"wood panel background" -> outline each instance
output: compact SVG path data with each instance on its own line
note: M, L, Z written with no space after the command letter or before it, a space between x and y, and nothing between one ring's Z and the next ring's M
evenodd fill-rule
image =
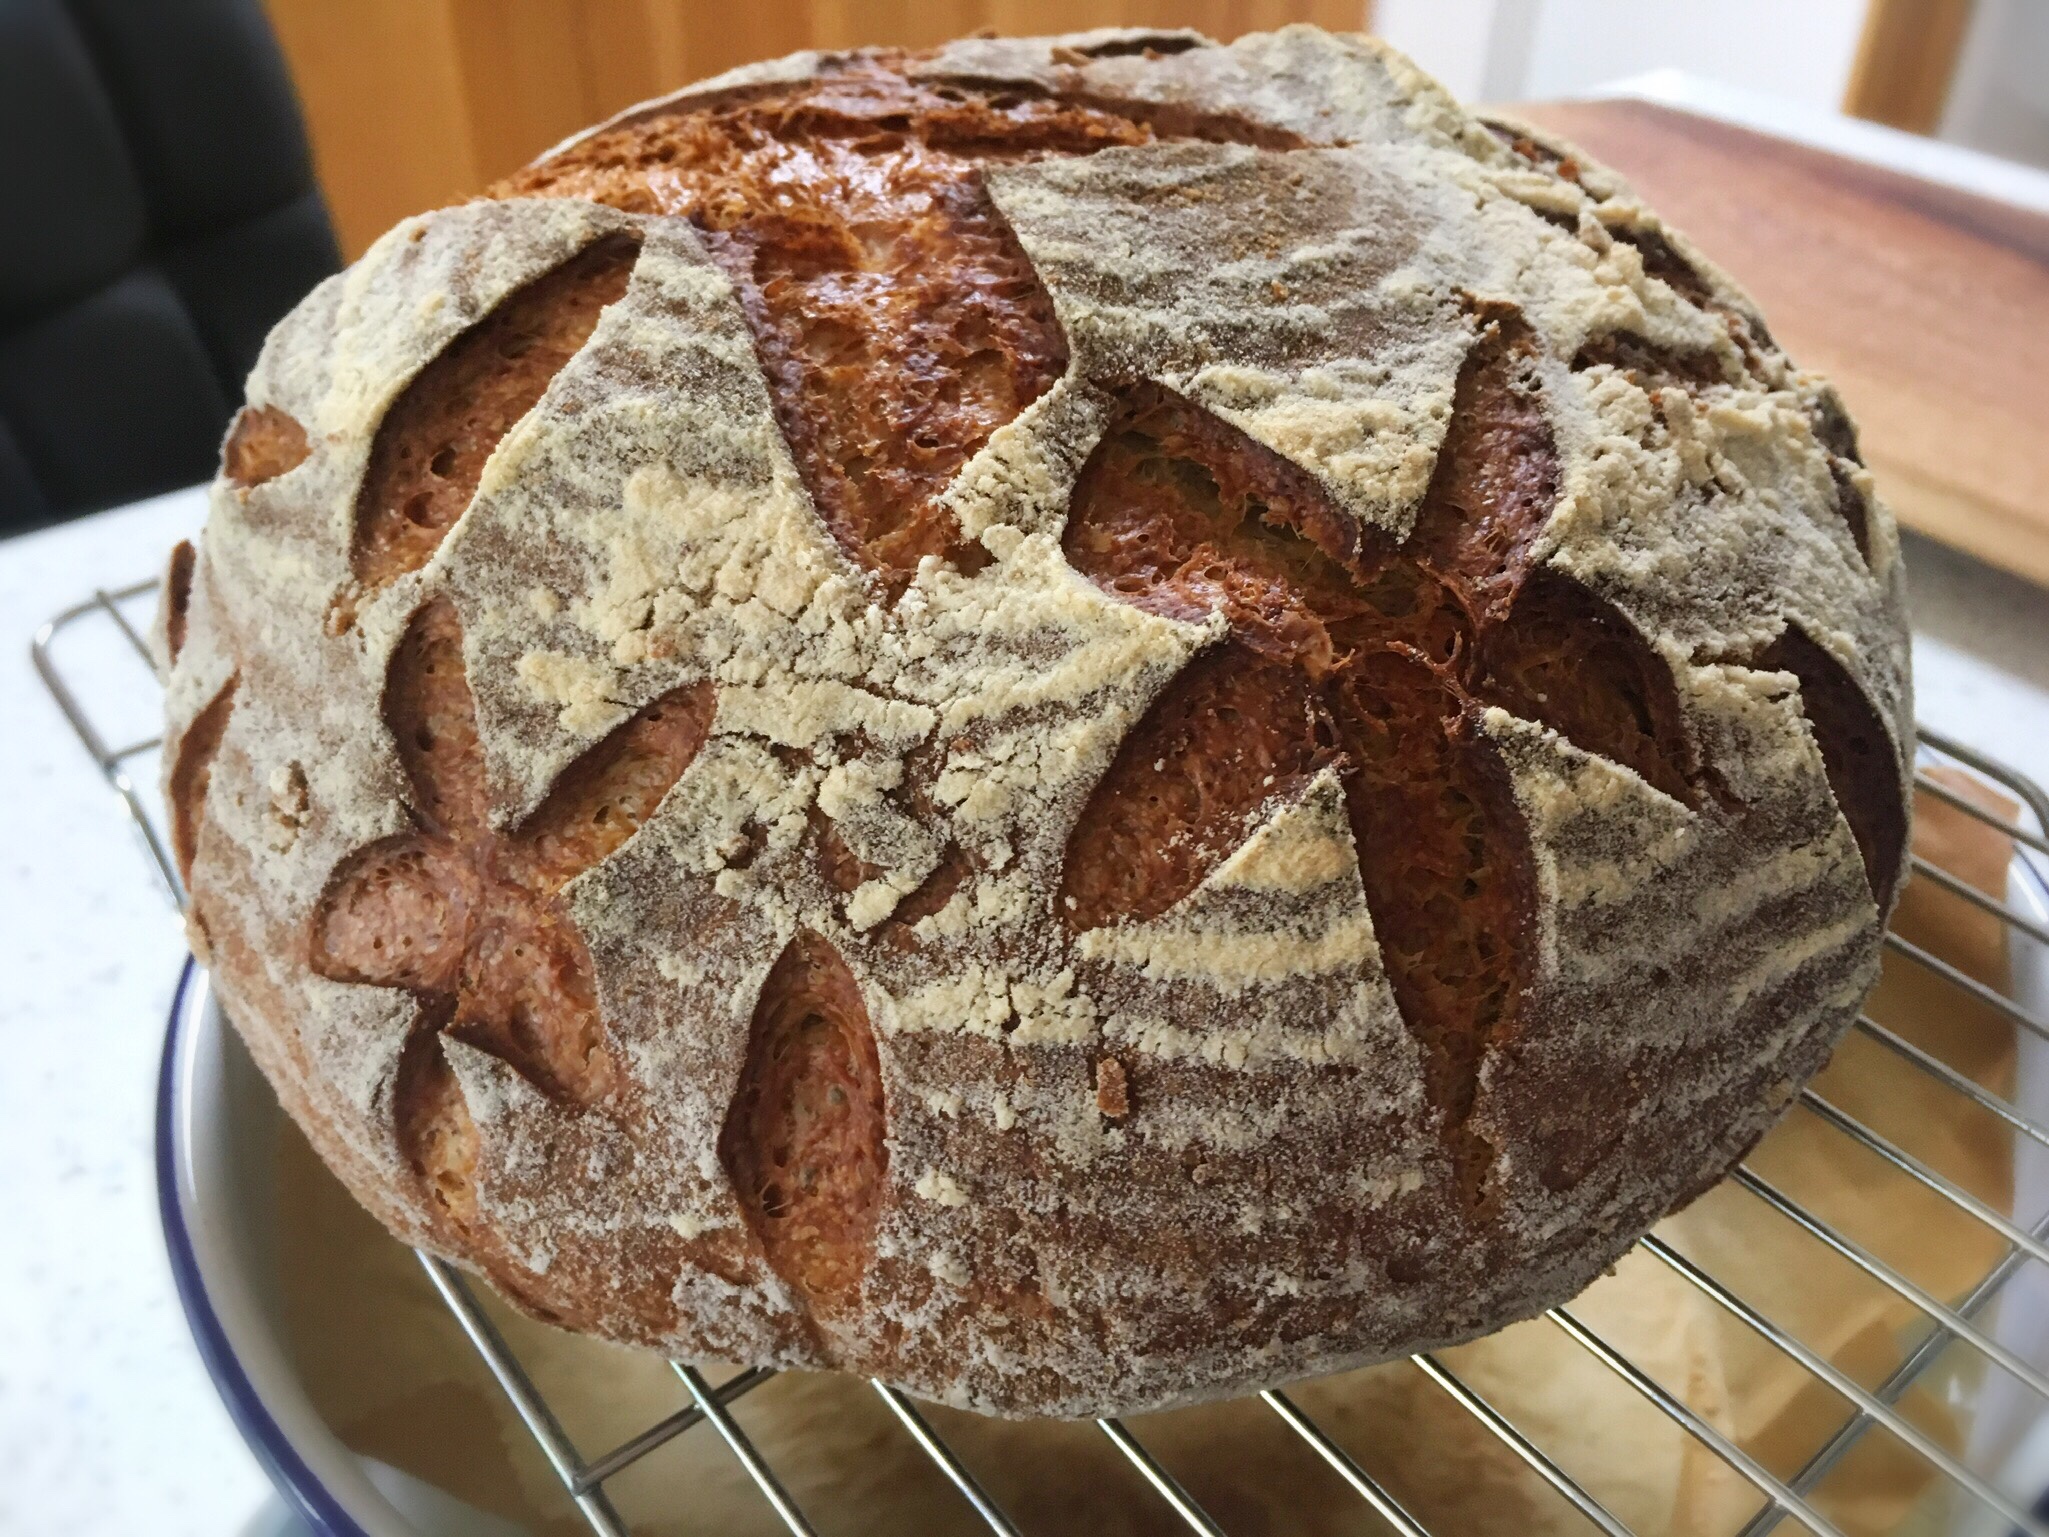
M1350 31L1366 26L1371 0L345 0L267 0L267 8L301 94L318 169L344 251L351 259L400 216L463 198L578 129L621 108L739 64L803 49L883 44L925 46L983 28L1014 35L1063 32L1107 25L1190 26L1222 39L1303 20Z

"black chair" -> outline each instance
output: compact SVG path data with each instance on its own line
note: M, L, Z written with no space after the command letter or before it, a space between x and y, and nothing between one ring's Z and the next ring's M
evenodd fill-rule
M0 534L207 479L244 379L270 326L339 261L288 75L257 0L0 0Z

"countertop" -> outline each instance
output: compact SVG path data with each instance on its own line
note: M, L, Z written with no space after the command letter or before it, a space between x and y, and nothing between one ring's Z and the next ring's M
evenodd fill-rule
M8 1321L0 1365L0 1530L231 1534L267 1497L267 1482L241 1443L193 1349L169 1275L157 1215L152 1142L155 1077L165 1017L184 947L181 929L136 836L31 668L27 644L36 625L96 586L153 575L169 542L199 526L204 498L193 490L0 544L0 613L9 616L0 677L0 717L9 723L0 757L1 970L10 980L0 1002L0 1168L5 1168L7 1237L0 1245L0 1317Z

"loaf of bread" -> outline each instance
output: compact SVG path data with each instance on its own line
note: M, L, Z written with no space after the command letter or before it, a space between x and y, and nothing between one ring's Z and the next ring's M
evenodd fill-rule
M1834 392L1786 359L1743 294L1600 167L1536 133L1471 117L1403 59L1366 39L1297 28L1221 46L1182 32L967 41L926 53L805 54L717 78L578 136L479 200L405 221L279 324L248 384L199 548L174 557L160 633L170 687L166 790L198 948L250 1049L326 1161L394 1233L467 1264L539 1318L678 1355L849 1369L990 1413L1082 1415L1191 1401L1472 1337L1575 1294L1658 1218L1720 1178L1823 1062L1871 983L1902 860L1911 722L1899 546Z

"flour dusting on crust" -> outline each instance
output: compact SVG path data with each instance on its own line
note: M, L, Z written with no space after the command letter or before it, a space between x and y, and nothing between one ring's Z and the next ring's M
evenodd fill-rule
M1888 726L1902 777L1912 715L1896 531L1863 477L1869 556L1836 514L1839 466L1818 434L1821 384L1742 330L1749 301L1704 263L1690 294L1652 271L1656 220L1598 166L1571 181L1519 154L1400 57L1367 40L1295 28L1221 47L1186 33L965 41L900 63L919 81L1113 103L1148 121L1230 118L1236 142L1160 142L991 166L986 188L1049 294L1071 354L1067 375L986 440L942 494L978 558L926 561L896 595L844 551L812 503L778 423L741 296L691 223L560 198L475 202L405 221L277 327L248 392L305 427L307 458L260 486L217 481L168 684L170 766L216 701L233 705L210 759L194 865L195 934L256 1057L330 1163L393 1230L474 1266L543 1317L678 1354L863 1370L966 1408L1075 1415L1166 1405L1461 1340L1571 1296L1676 1200L1757 1137L1850 1021L1875 972L1881 919L1793 675L1749 664L1791 625L1837 662ZM1431 481L1479 320L1500 303L1527 321L1559 459L1557 496L1532 558L1604 598L1668 667L1686 733L1718 778L1692 805L1498 707L1475 722L1530 839L1533 963L1512 1035L1487 1047L1469 1123L1491 1154L1484 1202L1465 1189L1428 1094L1428 1049L1402 1020L1361 877L1410 851L1355 844L1338 768L1263 806L1241 844L1166 913L1071 933L1058 899L1072 830L1123 742L1188 663L1225 640L1224 616L1167 617L1124 601L1070 567L1060 544L1073 487L1131 385L1163 384L1312 476L1368 538L1406 539ZM425 1203L395 1130L409 1049L435 1022L412 993L316 976L307 957L314 912L345 859L416 824L385 684L406 627L435 599L457 612L494 825L522 827L581 756L653 701L690 686L716 697L704 740L639 831L562 892L589 956L617 1090L596 1104L551 1097L493 1054L447 1037L448 1070L474 1135L476 1221L459 1236ZM771 1266L720 1154L759 999L778 957L810 936L842 959L871 1027L887 1118L886 1162L858 1309L821 1311ZM491 454L469 508L423 568L366 592L350 569L359 488L382 415L428 361L508 295L608 234L640 241L628 288ZM794 55L634 110L626 123L831 75L848 56ZM1617 337L1720 381L1688 390L1599 350Z

